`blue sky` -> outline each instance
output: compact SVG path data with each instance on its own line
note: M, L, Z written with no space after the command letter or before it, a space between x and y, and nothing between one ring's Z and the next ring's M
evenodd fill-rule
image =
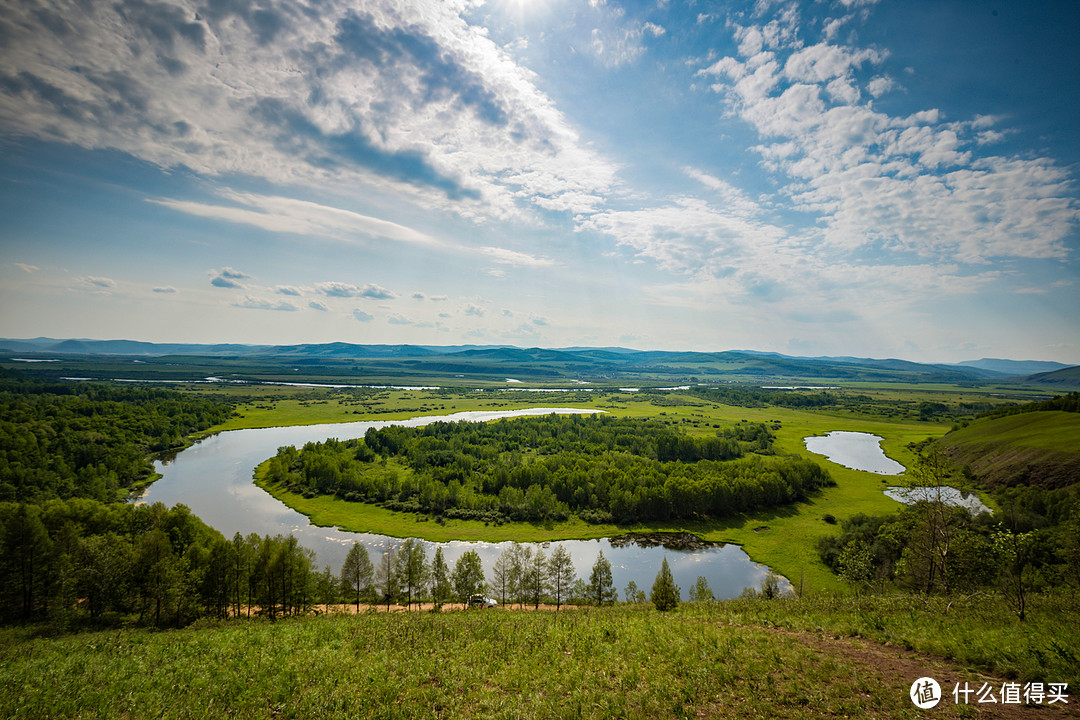
M320 342L625 346L646 349L756 349L803 355L852 355L938 361L999 357L1080 363L1080 286L1078 280L1080 57L1072 37L1080 12L1072 2L915 1L721 2L584 0L122 1L114 3L21 3L0 15L0 336L124 338L154 341L277 343Z

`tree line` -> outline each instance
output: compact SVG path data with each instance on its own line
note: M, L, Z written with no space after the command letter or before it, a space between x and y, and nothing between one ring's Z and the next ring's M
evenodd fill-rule
M569 552L560 544L546 554L542 547L512 543L499 555L488 578L477 552L469 549L450 567L439 546L429 560L424 542L411 537L373 560L364 545L354 543L339 571L316 566L314 553L291 536L234 535L231 541L203 523L184 506L105 504L87 499L50 500L40 505L0 503L0 623L47 622L62 627L85 623L133 622L151 626L183 626L199 618L262 617L273 618L306 613L338 604L367 605L466 602L476 595L491 595L504 605L576 604L609 605L618 601L610 562L600 552L587 577L578 577ZM679 590L663 567L653 594L664 601L664 610L677 605ZM625 592L628 603L645 599L632 582Z
M233 406L214 400L189 396L170 390L142 387L115 387L96 383L50 382L23 379L10 375L0 377L0 502L39 502L52 498L84 497L104 501L113 500L136 484L149 478L153 471L148 455L183 446L185 436L226 420Z
M394 510L490 522L563 520L575 514L587 521L625 523L676 518L723 517L758 508L802 500L818 488L834 484L828 473L813 461L794 457L762 457L771 451L772 435L764 424L743 424L704 438L684 435L658 421L606 416L549 416L487 422L437 422L417 429L398 426L369 430L362 440L312 442L299 449L284 446L265 466L265 480L309 497L329 493L345 500L372 503Z
M237 535L230 541L204 523L184 505L106 504L87 499L49 500L40 505L0 503L0 622L52 621L62 624L81 620L100 621L109 617L132 617L142 625L181 626L197 618L257 613L271 617L307 612L315 601L320 580L314 569L314 552L300 546L294 536Z
M973 514L967 509L948 505L932 496L888 516L854 515L840 522L841 533L820 539L818 547L820 559L859 592L895 588L927 594L957 595L991 591L1004 594L1019 617L1025 616L1028 596L1033 592L1065 587L1080 588L1080 484L1052 490L1025 486L1001 489L993 493L1001 512ZM929 452L912 469L914 486L964 485L964 481L941 453Z

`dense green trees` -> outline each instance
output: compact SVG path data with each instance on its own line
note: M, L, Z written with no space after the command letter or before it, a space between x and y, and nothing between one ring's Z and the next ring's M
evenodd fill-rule
M147 455L183 446L185 436L224 421L233 410L229 405L168 390L142 387L115 387L92 383L32 381L0 376L0 502L39 502L52 498L85 497L105 501L114 500L128 488L153 474Z
M308 496L332 493L346 500L374 503L394 510L429 513L437 516L501 522L509 520L563 520L574 512L587 521L628 523L636 521L728 516L760 507L780 505L806 498L811 491L833 483L827 472L811 461L798 458L764 458L750 452L771 452L772 435L764 425L740 425L708 438L682 435L660 422L639 419L555 415L484 423L436 423L420 428L389 427L369 430L362 441L308 443L301 451L285 446L267 463L266 480Z
M86 498L66 501L51 500L41 505L0 503L0 621L54 620L63 623L85 616L95 622L110 614L133 615L143 623L155 625L181 625L203 615L221 617L251 612L253 607L268 617L306 612L311 604L314 584L313 553L299 546L294 537L236 536L230 543L180 505L169 509L161 505L104 504Z

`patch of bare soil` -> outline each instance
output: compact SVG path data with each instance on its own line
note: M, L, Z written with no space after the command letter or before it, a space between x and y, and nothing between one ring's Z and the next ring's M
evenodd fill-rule
M1001 718L1005 720L1055 720L1059 718L1080 718L1080 701L1075 694L1076 688L1068 688L1068 705L1062 703L1030 705L1002 703L1001 688L1004 682L1017 682L962 668L944 658L924 655L894 646L877 643L860 638L836 638L830 635L763 627L754 627L790 637L821 654L837 656L862 668L884 688L890 689L903 703L903 709L928 717L954 717ZM935 708L920 711L907 699L913 681L923 677L932 677L940 684L943 698ZM971 694L968 705L964 706L962 694L958 705L952 689L966 682L969 689L977 691L985 684L991 685L997 703L979 702L975 692Z

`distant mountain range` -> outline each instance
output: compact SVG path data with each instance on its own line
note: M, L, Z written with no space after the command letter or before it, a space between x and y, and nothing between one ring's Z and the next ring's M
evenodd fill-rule
M324 361L328 363L360 362L364 368L389 373L400 372L474 375L520 375L551 379L587 377L695 377L705 382L734 377L762 379L775 378L863 381L961 382L1022 378L1041 383L1071 385L1080 383L1080 368L1053 362L983 359L954 364L925 364L896 359L879 359L848 357L798 357L769 352L741 350L718 352L644 351L616 347L523 348L505 345L468 345L446 346L406 345L364 345L340 342L316 344L272 345L157 343L123 340L33 338L29 339L0 339L0 351L13 357L22 354L41 356L109 356L151 358L171 356L201 356L275 363Z

